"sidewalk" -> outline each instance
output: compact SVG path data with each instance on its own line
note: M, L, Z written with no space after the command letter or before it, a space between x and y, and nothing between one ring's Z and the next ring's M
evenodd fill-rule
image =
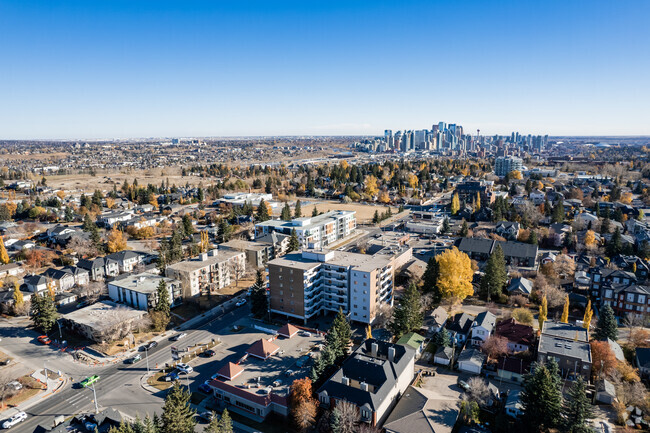
M23 411L27 411L31 407L41 402L43 399L51 397L63 389L69 381L67 377L62 376L57 380L49 380L49 388L40 392L31 398L20 403L14 407L5 409L3 416L11 416L14 412ZM40 381L36 376L35 378ZM41 374L40 376L44 378Z

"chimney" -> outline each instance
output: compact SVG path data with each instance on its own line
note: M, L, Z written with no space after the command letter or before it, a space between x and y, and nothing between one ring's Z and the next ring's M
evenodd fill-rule
M390 347L388 350L388 360L392 363L394 362L395 354L395 349L394 347Z
M373 342L371 345L371 353L373 357L377 357L378 349L378 344Z
M208 257L208 254L206 253L201 253L199 257L200 259L200 261L206 261Z
M350 384L350 379L344 376L342 379L342 383L347 386L351 385Z
M361 382L360 385L360 389L363 391L368 391L368 384L364 382Z

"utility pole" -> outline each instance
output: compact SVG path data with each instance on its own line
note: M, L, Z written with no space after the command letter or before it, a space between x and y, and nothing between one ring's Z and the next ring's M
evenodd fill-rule
M148 359L148 349L146 345L144 346L146 357L147 373L148 374L150 373Z
M44 363L44 370L46 382L46 390L49 389L49 383L48 370L47 370L45 362Z

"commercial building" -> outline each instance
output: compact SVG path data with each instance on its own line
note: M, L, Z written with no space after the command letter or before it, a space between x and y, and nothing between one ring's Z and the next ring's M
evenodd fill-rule
M361 420L373 426L381 425L386 419L404 391L409 387L414 375L415 350L410 347L372 339L368 339L357 348L344 362L340 369L326 382L318 389L317 394L322 407L334 408L338 402L347 401L358 407Z
M498 176L505 176L513 171L517 171L522 172L523 168L523 162L521 158L515 157L498 157L495 161L495 174Z
M287 254L268 263L268 268L271 312L305 320L328 311L336 312L340 309L349 316L351 320L364 323L373 323L378 307L382 304L393 304L394 265L392 256L383 254L369 255L327 250L305 250L301 252Z
M292 219L291 221L275 220L271 220L256 224L255 229L255 235L256 239L272 232L278 232L286 235L290 235L294 229L302 247L306 249L313 248L324 248L333 243L349 236L355 232L356 228L356 211L331 211L314 217L305 217Z
M262 193L254 193L236 192L232 193L226 194L214 203L215 205L224 204L228 204L234 207L243 207L247 203L253 206L258 206L262 200L269 206L272 208L276 208L279 204L277 202L273 202L272 194Z
M246 269L246 254L241 251L227 249L219 250L214 249L207 253L203 253L195 258L170 265L166 269L166 276L181 281L183 299L225 288L231 284L232 280L242 276Z
M136 310L129 307L120 306L110 301L101 301L62 316L64 326L65 326L85 337L97 342L110 341L121 338L130 333L133 323L144 316L145 312L140 310Z
M158 288L161 280L165 282L169 293L169 303L173 306L182 303L182 291L180 282L177 280L147 273L141 273L141 274L129 276L108 283L108 294L114 301L128 305L139 310L148 310L155 307L158 302Z

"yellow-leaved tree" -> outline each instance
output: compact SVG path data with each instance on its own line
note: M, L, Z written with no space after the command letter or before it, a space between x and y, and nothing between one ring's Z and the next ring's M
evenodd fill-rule
M588 330L589 330L591 319L592 321L593 314L593 310L591 306L591 300L589 300L588 303L583 319L583 327Z
M10 260L3 241L3 239L0 235L0 264L8 264Z
M480 210L481 206L481 197L479 192L477 192L477 193L474 205L475 205L475 211L476 211Z
M514 170L509 173L511 179L521 180L522 178L522 173L518 170Z
M472 284L473 272L471 260L468 255L460 251L455 247L435 257L439 267L437 284L443 299L451 299L461 302L468 296L473 295L473 288Z
M460 209L460 205L459 198L457 193L454 193L451 203L451 211L452 215L456 215Z
M569 298L568 293L565 298L565 302L564 304L563 311L561 319L562 324L563 323L568 323L569 309Z
M377 183L377 179L374 175L370 175L365 178L365 193L371 196L377 195L378 189Z
M408 176L408 181L409 185L411 188L415 188L417 187L419 183L419 179L418 178L415 174L411 173Z
M13 292L14 308L15 312L21 312L24 306L24 300L23 295L19 288L19 284L17 280L14 283L14 294Z
M590 248L594 247L596 243L595 232L592 230L588 230L585 235L584 243L586 247Z
M109 253L113 253L125 250L127 247L127 240L125 235L121 230L114 229L109 232L107 244L107 248Z
M545 294L539 307L538 324L540 332L543 328L543 323L547 320L548 308L547 299Z

